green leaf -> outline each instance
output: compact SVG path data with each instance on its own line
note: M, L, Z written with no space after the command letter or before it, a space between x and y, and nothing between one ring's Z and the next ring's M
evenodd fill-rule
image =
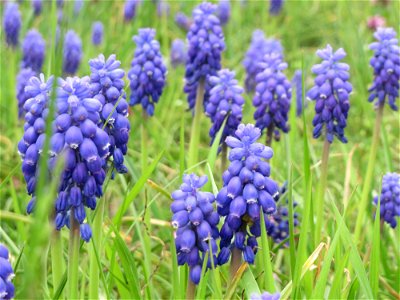
M373 231L372 247L371 254L370 262L369 277L372 291L374 299L378 299L379 282L379 278L380 270L379 272L380 260L380 241L381 237L380 232L380 228L381 224L380 219L380 202L381 198L379 195L375 216L375 221ZM379 194L380 195L380 191Z
M235 292L236 288L239 283L241 278L242 278L243 274L246 270L248 266L248 264L246 263L242 263L242 264L237 271L235 275L229 285L226 292L224 299L233 299L233 296ZM258 289L258 285L253 276L254 283L251 283L251 289L253 289L255 285L257 288L255 289Z
M172 263L172 290L171 299L183 299L184 297L185 296L181 294L182 289L180 287L179 273L177 259L176 249L175 244L175 240L173 231L171 231L170 246L171 257Z
M220 146L220 142L222 135L226 122L227 118L225 118L220 129L217 134L210 149L207 160L211 170L213 170L215 166L215 162L218 155L218 151Z
M240 282L242 287L244 288L248 299L250 299L252 294L261 294L261 292L256 281L254 276L250 268L249 268L244 272L243 276L243 280ZM242 264L235 276L234 280L243 266L243 264ZM227 299L229 299L228 296Z
M264 270L264 288L269 292L275 292L275 288L273 275L272 266L269 247L267 234L264 217L264 212L263 214L262 208L260 212L261 219L260 224L262 224L261 229L261 249L262 259Z

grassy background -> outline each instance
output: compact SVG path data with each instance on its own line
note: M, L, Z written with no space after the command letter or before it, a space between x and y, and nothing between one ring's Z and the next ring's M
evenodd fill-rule
M348 55L344 60L350 65L351 81L354 88L346 133L349 143L344 145L335 140L331 148L323 228L315 228L310 221L313 215L313 197L320 173L319 166L323 142L312 138L313 102L305 108L304 120L295 117L293 104L290 119L291 133L272 145L275 154L272 160L272 178L281 183L291 178L293 199L300 203L296 210L300 215L301 225L296 230L296 244L284 250L270 243L273 275L276 289L294 297L366 298L370 289L381 298L394 298L394 292L400 290L399 228L392 230L386 224L381 232L374 230L373 206L369 204L360 240L352 240L351 233L354 229L364 175L366 171L375 115L373 105L367 101L368 95L367 89L372 80L372 71L368 63L372 54L367 45L374 39L366 24L368 16L379 14L398 32L400 4L397 0L386 6L373 5L368 1L286 1L282 14L276 17L268 16L268 1L248 1L247 6L241 6L239 1L232 1L232 18L224 28L226 50L223 54L223 67L235 70L240 84L244 83L245 73L241 63L250 41L253 29L262 28L267 35L280 39L285 49L284 54L289 67L286 73L290 79L296 69L304 69L306 91L312 84L311 66L318 61L314 52L328 43L335 49L343 47ZM166 88L155 111L155 116L143 122L140 107L132 109L129 118L131 122L131 135L126 160L129 172L126 176L117 175L109 184L101 201L106 201L105 219L102 228L102 246L98 255L104 275L100 282L100 295L111 298L141 295L147 298L178 298L184 294L185 283L182 275L185 270L176 270L169 221L171 217L168 194L179 186L188 147L192 117L188 111L186 98L182 91L184 68L169 69ZM32 238L43 234L39 223L32 223L33 218L25 216L25 207L29 200L20 168L16 145L23 132L23 123L16 118L15 75L18 71L22 51L9 49L5 46L3 29L1 32L1 83L0 156L1 242L9 246L16 269L15 283L18 297L27 281L29 265L37 263L27 256ZM82 39L84 53L78 76L89 75L88 60L103 52L107 56L115 52L125 71L129 70L135 46L131 38L141 27L154 27L165 59L169 66L169 49L171 41L176 38L185 38L186 33L177 27L173 20L174 14L180 10L188 14L199 1L170 1L171 13L168 18L158 18L154 3L144 0L132 22L123 23L123 1L108 1L86 2L78 16L73 15L73 1L65 1L61 33L73 28ZM380 145L378 152L372 189L378 193L382 173L400 171L399 114L385 107ZM244 291L265 290L267 285L264 281L265 267L260 249L256 265L244 273L237 286L227 288L228 267L222 267L220 274L210 271L198 290L200 296L217 297L219 289L217 280L220 276L223 294L232 292L233 297L241 297ZM45 2L42 15L34 18L29 2L25 1L20 7L23 21L20 42L30 28L37 28L47 40L46 59L43 70L46 75L55 66L60 66L62 58L59 50L51 63L51 41L54 21L49 2ZM210 152L208 132L211 122L203 115L201 129L200 164L193 170L200 174L208 174L207 162ZM87 298L90 244L84 244L80 254L80 295ZM40 297L52 297L56 288L52 286L52 272L50 261L43 271L46 275L35 283L46 288L35 292ZM102 21L105 29L104 42L99 48L91 45L91 25L96 20ZM254 109L251 104L251 95L246 95L243 123L253 122ZM221 188L220 156L212 170L216 186ZM321 241L312 241L315 230L322 230ZM37 245L39 253L47 253L45 242ZM300 270L304 262L307 267L314 266L302 276ZM144 149L149 162L142 171ZM62 230L62 237L66 245L68 230ZM144 130L148 137L141 146L141 137ZM382 246L380 254L373 251L378 243ZM117 212L123 212L124 216L119 220ZM68 252L64 244L65 261Z

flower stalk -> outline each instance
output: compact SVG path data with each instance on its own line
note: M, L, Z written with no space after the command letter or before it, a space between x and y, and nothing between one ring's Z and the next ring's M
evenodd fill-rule
M80 239L79 228L79 224L74 216L74 209L71 210L70 222L71 226L70 230L69 249L68 273L68 299L78 299L78 283L79 257Z
M62 279L64 272L64 267L63 249L63 245L61 235L59 231L55 230L53 232L51 243L51 255L52 271L53 283L54 293L58 288L62 280Z

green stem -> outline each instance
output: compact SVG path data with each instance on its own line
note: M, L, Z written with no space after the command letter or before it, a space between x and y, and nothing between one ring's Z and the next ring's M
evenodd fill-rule
M189 149L188 167L191 167L198 163L198 152L200 137L200 125L202 112L202 108L205 90L204 86L205 84L203 79L199 83L197 90L196 97L194 116L191 132L190 142Z
M70 223L71 225L70 231L69 248L68 274L68 293L69 291L68 298L71 299L78 299L78 281L79 259L80 238L79 231L79 223L75 220L74 213L74 209L71 209Z
M327 182L328 168L329 152L330 144L328 140L325 140L323 148L322 160L321 165L321 173L318 186L317 188L316 209L317 214L315 236L315 244L319 244L322 230L322 224L324 205L325 193Z
M361 200L359 204L358 213L354 235L355 241L359 241L359 237L366 212L366 208L369 200L369 196L371 187L371 183L374 172L375 163L380 134L383 112L384 105L380 105L378 108L375 123L372 142L368 161L368 165L366 173L361 196Z
M56 292L62 280L64 272L63 245L61 235L59 231L55 230L54 229L51 244L51 256L52 266L53 286L54 292Z
M233 279L238 270L241 265L241 252L238 248L234 247L232 251L231 262L230 267L231 283Z
M269 147L271 147L272 143L274 129L274 125L272 122L269 127L268 125L267 131L266 144Z
M92 247L90 250L90 263L89 286L89 299L99 299L99 276L100 272L97 260L96 253L96 249L98 254L102 253L101 248L101 242L103 230L102 230L105 205L106 200L104 196L100 201L97 210L95 217L93 221L92 243Z
M196 286L189 277L188 281L186 293L186 299L189 300L195 299L195 294Z

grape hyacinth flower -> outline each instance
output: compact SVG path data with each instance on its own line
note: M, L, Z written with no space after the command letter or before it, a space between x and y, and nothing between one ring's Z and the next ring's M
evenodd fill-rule
M182 12L177 12L175 16L175 22L178 26L179 27L184 30L187 31L189 30L191 25L193 21L187 16Z
M139 29L139 35L133 37L133 39L137 45L131 65L131 69L128 74L131 92L130 101L130 106L141 104L147 115L152 116L154 113L155 105L158 101L165 85L166 75L167 70L160 51L160 44L155 38L155 29L145 28L143 29Z
M398 219L400 216L400 175L396 173L388 173L383 176L382 185L381 195L374 198L374 200L376 206L380 197L380 212L381 220L387 222L392 228L396 228L397 224L396 216Z
M371 57L370 64L374 70L374 80L372 85L369 89L370 95L368 100L371 102L376 99L376 106L383 106L387 98L389 106L395 111L399 110L395 102L399 95L400 65L400 49L394 28L379 28L374 34L374 36L377 41L370 45L370 49L374 51L374 57Z
M253 32L252 37L251 43L243 61L243 65L246 71L245 87L247 92L254 91L256 85L255 78L259 71L260 73L260 68L259 64L263 59L266 54L279 53L283 58L283 49L279 41L275 39L266 39L263 31L258 29Z
M110 154L113 158L113 163L118 173L126 173L127 169L124 164L124 156L127 152L127 145L129 137L130 125L128 118L128 105L124 89L125 84L123 78L125 74L124 70L120 68L121 62L117 60L115 54L108 56L107 61L102 53L98 57L89 61L91 72L90 78L91 80L91 90L93 97L99 100L102 106L101 117L101 122L102 126L109 136L110 144L109 150Z
M63 58L63 73L72 75L76 73L79 67L81 61L82 55L82 44L81 40L77 34L72 30L70 30L66 33L64 41Z
M12 279L14 276L14 272L11 264L9 260L9 252L7 248L2 244L0 244L0 295L0 299L10 299L14 298L15 292L15 288L13 282L12 284Z
M223 225L220 231L221 243L220 241L221 256L218 257L218 263L221 265L227 262L230 257L222 254L237 249L242 252L244 260L250 264L254 263L258 245L256 238L261 235L260 219L260 212L264 214L264 220L267 220L269 215L273 214L276 210L275 198L279 192L278 186L270 177L270 165L266 160L272 159L273 153L271 148L256 142L260 137L261 133L260 129L251 124L245 125L241 123L233 136L226 137L226 144L232 149L229 154L230 165L227 170L223 173L223 187L219 192L217 196L217 210L220 215L226 217Z
M167 1L163 0L159 0L158 2L157 0L157 14L159 17L164 16L162 15L168 16L170 12L170 6Z
M269 11L270 15L277 15L281 12L283 5L284 0L270 0L270 6Z
M97 46L101 44L103 39L103 26L102 22L98 21L96 22L94 22L92 26L92 41L93 45Z
M229 20L231 16L231 7L230 0L219 0L218 6L217 9L217 15L220 21L221 25L225 25Z
M216 75L216 72L221 69L221 54L225 47L223 32L219 20L214 14L216 11L216 6L207 2L203 2L193 10L193 16L194 21L187 35L188 45L188 59L186 64L185 83L184 92L188 94L189 109L194 109L197 92L198 87L202 81L206 80L208 76ZM206 85L203 103L205 108L208 101L208 88Z
M23 55L21 66L23 68L30 68L37 73L41 72L42 66L44 61L45 53L45 41L40 33L36 30L32 28L26 35L22 45Z
M182 64L182 65L186 63L187 58L186 45L184 41L180 39L175 39L172 43L170 54L171 65L175 68L179 65Z
M35 16L39 16L41 14L42 10L42 0L32 0L32 6L34 13Z
M305 107L305 103L303 103L302 90L302 71L300 70L296 70L292 80L292 84L296 92L296 115L297 117L301 116L303 109L303 104Z
M136 9L139 4L140 4L140 0L127 0L125 1L124 10L124 19L126 22L130 21L135 17L136 13Z
M335 135L341 142L346 143L347 139L344 135L344 129L347 124L347 117L350 106L349 95L352 91L352 86L349 81L349 65L345 63L340 62L346 55L345 51L341 48L334 52L331 46L327 45L326 49L318 50L316 54L323 60L321 64L317 64L312 68L312 72L317 75L314 81L316 85L308 91L307 96L310 100L316 101L315 110L316 114L313 120L313 124L314 128L313 133L314 138L319 138L324 132L328 142L332 144Z
M275 293L272 294L268 292L265 292L259 295L257 294L252 294L250 298L250 300L279 300L280 298L280 294L279 292Z
M207 176L198 177L194 174L185 174L183 178L183 183L178 190L174 191L171 195L174 201L172 203L170 208L173 214L172 221L172 226L177 229L175 235L175 242L179 265L188 264L190 271L190 280L195 284L199 283L202 271L202 266L207 252L211 249L215 263L217 260L216 254L218 250L216 240L219 236L218 228L219 216L215 210L213 205L215 198L212 193L200 191L207 181ZM207 268L211 268L211 260L207 260Z
M5 6L3 17L3 26L7 45L15 48L18 44L19 34L21 26L21 16L18 4L11 2L7 2Z
M242 95L244 89L238 85L238 81L234 78L236 73L227 69L223 69L217 72L217 76L213 76L209 77L209 82L211 87L210 92L210 98L206 108L206 115L209 116L212 122L212 126L209 132L211 139L211 145L224 122L225 118L227 118L220 142L221 145L227 137L234 134L242 119L242 113L244 102Z
M290 108L291 94L291 84L283 72L287 67L287 63L284 62L281 55L277 53L273 53L271 54L266 54L259 65L261 70L255 77L256 84L255 93L253 99L253 105L257 108L254 114L254 118L256 121L256 126L262 130L267 129L267 143L269 146L272 141L272 135L274 135L275 140L280 140L280 130L285 133L289 132L288 119L288 113Z
M56 0L56 4L57 8L62 8L64 5L64 0Z
M74 7L74 12L75 16L79 15L80 12L82 8L84 3L83 4L83 0L75 0Z
M25 87L29 81L29 80L32 76L36 76L36 72L29 68L22 68L19 72L17 76L16 85L16 95L18 102L18 117L21 118L24 116L24 112L23 107L25 103L25 102L29 97L29 93L25 92Z

